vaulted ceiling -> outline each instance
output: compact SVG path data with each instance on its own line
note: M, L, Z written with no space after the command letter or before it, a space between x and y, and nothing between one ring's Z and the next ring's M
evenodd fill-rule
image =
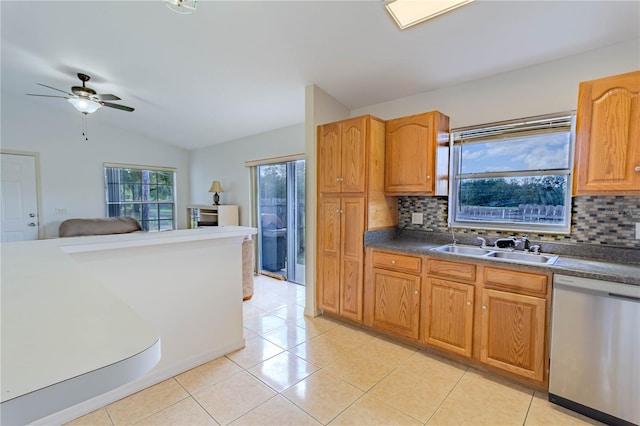
M131 113L103 107L90 118L190 150L304 122L304 86L315 84L351 110L546 62L640 37L640 1L477 1L405 31L398 30L381 1L201 1L195 14L179 15L166 8L161 0L129 1L4 1L0 2L1 25L1 68L3 109L10 106L11 99L30 93L57 94L36 82L66 90L80 83L75 74L80 71L92 76L88 85L100 93L114 93L123 99L119 103L137 108ZM79 114L66 100L30 97L27 101Z

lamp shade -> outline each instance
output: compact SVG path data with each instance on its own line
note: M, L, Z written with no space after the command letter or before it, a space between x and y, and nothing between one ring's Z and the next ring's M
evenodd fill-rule
M218 193L223 192L223 189L219 181L213 181L210 188L208 192L213 193Z
M89 99L79 98L69 98L68 101L79 111L85 114L93 113L102 106L100 103Z

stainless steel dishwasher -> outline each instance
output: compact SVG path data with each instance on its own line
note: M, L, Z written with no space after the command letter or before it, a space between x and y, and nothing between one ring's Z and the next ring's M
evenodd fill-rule
M640 424L640 286L570 276L554 275L554 281L550 356L549 401L608 424L617 425Z

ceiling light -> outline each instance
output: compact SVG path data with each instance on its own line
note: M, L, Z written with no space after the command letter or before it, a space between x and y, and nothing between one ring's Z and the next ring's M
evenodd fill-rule
M68 100L76 109L84 114L89 114L94 112L102 106L100 103L89 99L79 98L69 98Z
M164 0L165 5L170 9L175 12L181 14L189 14L193 13L196 9L197 4L198 0Z
M400 29L404 29L442 14L469 3L474 0L393 0L385 6L387 10L396 22Z

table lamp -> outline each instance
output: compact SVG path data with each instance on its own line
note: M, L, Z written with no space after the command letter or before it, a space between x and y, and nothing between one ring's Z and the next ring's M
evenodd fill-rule
M208 192L213 193L215 193L213 197L214 206L215 205L219 205L220 197L218 193L224 192L223 191L223 189L219 181L213 181L211 186Z

